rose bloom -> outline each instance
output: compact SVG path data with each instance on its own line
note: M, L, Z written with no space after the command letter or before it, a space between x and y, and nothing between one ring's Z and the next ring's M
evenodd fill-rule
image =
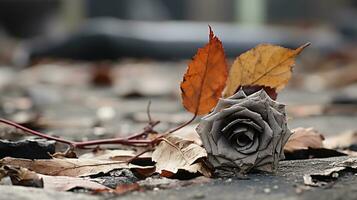
M235 95L225 99L220 99L213 112L204 117L196 129L202 139L203 145L207 151L208 155L208 159L215 169L233 170L244 174L253 168L259 170L272 172L277 168L279 159L284 159L283 148L291 134L287 126L285 110L285 106L271 99L263 89L248 96L240 89Z

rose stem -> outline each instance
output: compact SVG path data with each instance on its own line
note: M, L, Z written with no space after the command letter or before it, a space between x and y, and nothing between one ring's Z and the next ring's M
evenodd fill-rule
M126 138L114 138L97 140L77 142L56 137L52 136L27 128L16 123L5 119L0 118L0 122L14 127L36 136L47 139L52 140L70 145L71 147L78 148L83 148L87 146L97 145L104 144L119 144L135 146L149 146L154 144L160 140L160 138L179 130L184 127L191 123L196 118L197 114L196 114L188 121L175 128L171 129L163 134L151 140L135 140L135 139L156 131L152 130L156 125L160 123L160 121L152 121L150 114L150 106L151 102L149 102L147 110L148 117L149 119L149 123L142 132L135 134Z
M43 133L27 128L16 123L5 119L0 118L0 122L11 126L19 129L26 132L46 139L53 140L70 145L73 145L75 142L68 140L60 138L55 137L53 136L47 135Z
M150 140L133 140L136 138L145 134L147 129L140 133L134 135L127 138L117 138L98 140L80 142L76 142L57 137L51 136L34 130L30 129L11 121L4 119L0 118L0 122L11 126L19 129L26 132L49 140L53 140L62 143L67 144L75 148L82 148L86 146L104 144L119 144L137 146L147 146L153 142ZM158 122L157 122L150 125L148 126L152 127L158 124Z

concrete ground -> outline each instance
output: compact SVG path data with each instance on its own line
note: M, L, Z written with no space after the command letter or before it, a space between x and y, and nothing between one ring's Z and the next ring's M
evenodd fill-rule
M346 200L355 200L357 196L357 178L356 174L350 174L340 177L334 184L327 188L319 188L311 187L306 189L303 185L303 180L302 176L307 173L314 173L329 168L331 163L337 161L345 160L346 157L335 158L302 160L292 161L282 161L277 174L253 174L249 175L247 180L238 179L234 177L230 178L212 180L208 183L194 185L170 189L153 191L135 192L120 196L96 196L85 194L79 194L68 192L63 192L45 191L41 189L28 188L17 186L0 186L0 200L15 200L20 199L24 200L57 199L85 200L106 199L159 199L177 200L202 199L240 199L259 200L263 199L272 200L279 199L296 200L294 199L335 200L343 199Z

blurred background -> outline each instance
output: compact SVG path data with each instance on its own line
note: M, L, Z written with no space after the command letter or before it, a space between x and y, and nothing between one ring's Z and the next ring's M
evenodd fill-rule
M289 0L227 0L223 1L213 0L119 0L0 0L0 112L1 116L32 127L49 131L53 134L82 139L125 135L142 128L146 121L146 107L149 99L153 99L151 109L153 117L162 121L160 125L162 130L190 118L190 114L186 113L180 104L179 84L187 63L195 53L208 39L208 23L222 41L230 64L235 57L261 43L271 43L287 47L295 48L309 41L313 44L299 56L290 85L279 94L278 100L285 102L288 106L291 127L314 127L327 135L334 135L344 131L357 129L357 2L352 0Z
M357 37L357 25L353 21L356 17L357 2L350 0L311 1L305 0L295 0L287 2L282 0L253 0L249 1L239 0L227 0L223 1L209 0L199 0L195 1L183 0L166 1L162 0L124 0L120 1L110 0L105 2L98 0L0 0L0 31L2 51L1 52L2 60L22 66L31 64L32 61L46 57L68 58L86 60L97 60L116 59L122 57L132 57L168 59L182 58L187 59L207 40L207 25L211 24L224 43L228 55L233 57L259 43L268 42L293 47L309 41L313 43L312 48L319 48L324 53L330 50L337 50L342 45L352 43Z

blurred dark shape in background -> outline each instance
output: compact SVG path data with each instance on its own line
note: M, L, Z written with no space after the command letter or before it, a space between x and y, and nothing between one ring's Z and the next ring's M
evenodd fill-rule
M197 47L207 41L207 24L212 24L214 30L223 41L228 55L232 57L262 42L270 42L291 47L295 47L309 40L313 44L312 48L317 48L327 51L339 48L339 46L356 41L357 37L357 25L354 21L357 17L357 2L350 0L313 1L305 0L228 0L224 1L210 0L169 0L105 0L0 0L0 62L12 62L18 65L28 65L34 60L50 57L65 58L85 60L98 60L117 59L123 57L145 57L163 59L190 58Z
M15 37L24 38L32 37L43 34L48 27L46 27L57 11L60 5L60 1L56 0L47 1L45 0L0 0L0 27L8 34Z
M192 57L198 48L202 47L208 40L208 28L207 23L195 22L148 22L128 21L109 18L97 18L90 20L76 32L60 38L42 38L39 40L35 40L27 45L30 60L34 60L45 57L55 57L85 60L100 60L107 59L114 60L118 58L127 57L165 59L186 59ZM249 27L224 23L211 23L215 32L223 42L225 50L227 56L234 57L260 43L273 43L288 47L295 48L309 41L314 41L314 47L319 48L324 52L335 48L341 41L339 35L328 33L318 29L304 29L289 27L273 27L262 25L255 27Z

